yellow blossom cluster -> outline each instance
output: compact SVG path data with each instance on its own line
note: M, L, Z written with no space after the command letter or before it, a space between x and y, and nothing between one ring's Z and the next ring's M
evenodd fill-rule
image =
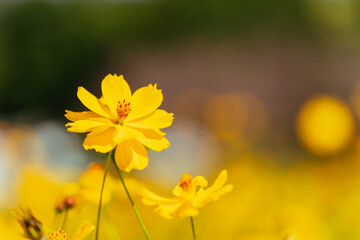
M33 240L68 240L70 235L72 240L83 240L94 230L96 240L104 238L104 233L100 233L100 222L105 222L106 236L112 239L119 239L120 233L114 228L114 224L111 220L111 212L108 208L115 202L119 191L118 186L121 182L146 238L150 239L149 234L123 178L121 171L142 170L148 166L148 149L161 151L169 147L169 143L161 129L171 126L173 119L173 114L159 108L163 100L162 90L157 89L157 84L144 87L132 93L128 84L123 77L109 74L103 80L101 86L102 96L97 98L82 87L78 88L77 97L90 110L81 112L66 111L65 117L71 121L65 125L70 132L83 133L88 133L82 145L87 150L92 149L100 153L107 153L107 160L105 166L98 163L92 163L86 171L80 176L79 181L55 187L57 194L53 194L51 200L45 196L44 190L40 189L38 196L46 203L53 202L52 224L49 219L39 220L35 217L45 209L41 202L35 201L39 209L31 207L37 214L33 214L28 208L18 215L18 220L24 237ZM218 199L233 188L232 184L225 185L227 178L227 171L223 170L211 187L207 188L207 182L204 177L200 176L193 178L188 174L184 174L173 191L174 198L163 198L147 190L142 190L142 201L147 205L158 205L156 210L162 216L169 219L174 218L190 217L192 225L193 236L195 240L195 230L192 217L198 215L199 209ZM93 211L94 205L98 205L97 210L96 225L92 224L94 217L87 216L86 219L92 219L92 221L82 221L81 227L76 230L72 227L69 234L69 221L73 227L77 216L81 216L83 212L89 213ZM109 171L111 160L113 160L114 168L120 179L116 180ZM107 217L102 216L102 206L105 212ZM30 192L31 196L35 194L32 186ZM25 201L29 205L29 198ZM141 197L138 193L135 197ZM135 192L139 192L139 188Z

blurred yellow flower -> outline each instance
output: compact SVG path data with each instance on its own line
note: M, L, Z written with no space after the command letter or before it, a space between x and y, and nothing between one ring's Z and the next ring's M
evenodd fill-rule
M20 229L23 227L19 225L19 219L14 218L14 213L5 212L1 212L0 215L0 231L2 239L15 240L24 240L24 236L23 234L19 234L22 230L24 234L25 231Z
M298 135L302 143L312 152L319 155L333 154L345 149L354 138L355 130L355 126L353 116L348 107L342 102L330 96L323 95L318 97L313 98L306 102L299 113L296 126Z
M122 76L108 74L104 79L101 86L102 90L102 97L99 99L82 87L78 88L77 96L80 100L90 111L78 112L66 111L65 115L71 122L67 124L68 131L73 132L82 133L89 132L83 143L85 150L93 149L104 154L115 148L115 159L120 169L124 171L131 171L132 169L143 170L148 164L148 154L145 146L156 151L160 151L167 148L170 144L160 129L168 127L172 124L174 114L158 109L163 99L162 91L157 89L157 85L150 84L137 90L132 94L129 86Z
M80 177L78 182L68 183L63 186L60 192L57 202L56 206L60 206L65 202L63 201L69 198L74 200L77 206L81 207L80 206L86 203L97 205L99 202L99 197L101 189L102 181L104 173L104 166L99 163L91 163L88 168ZM108 204L116 192L116 180L108 173L106 186L104 189L103 194L102 205Z
M206 189L203 189L207 187L207 182L203 176L197 176L193 178L188 174L184 174L180 180L179 184L173 189L173 194L176 196L172 198L167 198L161 197L145 189L143 191L143 203L147 205L158 205L155 211L165 218L171 219L176 218L180 218L190 216L190 217L198 215L198 209L205 206L211 202L219 199L219 197L232 190L233 186L230 184L224 185L227 179L227 171L223 170L219 175L213 185Z
M21 210L18 214L18 220L23 231L23 236L28 239L33 240L40 240L44 239L44 230L43 223L34 217L30 210ZM71 240L81 240L85 238L90 232L94 230L94 225L88 221L84 221L78 230L77 230ZM58 230L50 233L46 239L47 240L66 240L67 236L65 232L59 228Z
M93 224L92 224L88 221L84 221L80 227L71 239L72 240L81 240L85 238L89 233L95 229ZM67 239L67 235L63 230L59 229L59 230L51 232L47 238L45 239L48 240L65 240Z
M56 208L59 212L62 212L64 209L66 200L71 199L76 203L76 206L80 206L83 204L77 204L83 201L82 200L80 194L80 187L78 183L65 183L61 188L59 196L55 204ZM73 205L71 208L74 207Z
M20 206L25 206L31 209L33 213L47 225L51 224L53 220L55 212L54 209L54 204L58 201L58 197L61 190L60 184L55 180L56 174L50 175L52 174L47 175L48 172L44 171L42 172L34 168L28 168L21 172L21 184L18 186L19 202L16 203Z
M205 124L214 134L219 139L226 142L232 146L241 149L251 146L263 136L267 130L269 118L264 104L254 95L244 92L240 92L236 93L230 93L215 95L210 98L209 99L204 107L204 120ZM214 114L214 109L216 109L216 114Z
M36 218L34 216L31 211L27 209L28 210L21 209L18 213L18 221L23 231L22 236L23 236L28 239L35 240L41 240L44 234L44 227L42 223Z
M104 165L97 163L93 163L88 167L87 171L82 174L79 180L79 193L82 199L86 200L84 201L97 205L99 202L99 197L101 189L103 174L104 176ZM106 185L104 189L102 199L102 204L105 205L109 203L115 192L116 188L116 180L108 173Z

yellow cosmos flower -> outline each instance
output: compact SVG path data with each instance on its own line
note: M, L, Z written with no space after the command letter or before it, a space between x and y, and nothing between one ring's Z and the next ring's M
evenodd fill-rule
M87 202L97 205L99 202L99 197L101 189L103 175L105 170L103 165L98 163L93 163L89 165L89 166L86 172L82 174L79 180L79 185L80 189L79 193L82 198ZM103 191L102 200L102 204L105 205L109 203L114 195L115 195L117 183L115 179L109 174L107 175L106 186Z
M88 168L80 177L78 182L67 183L62 187L61 192L57 200L56 206L61 207L65 199L70 198L74 200L77 206L79 207L85 203L88 203L96 205L99 203L99 198L104 172L104 166L99 163L91 163ZM108 204L115 195L116 197L117 189L117 183L110 173L107 177L106 187L104 188L102 200L102 205Z
M143 170L148 164L148 155L145 146L156 151L160 151L167 148L170 144L160 129L168 127L172 124L174 114L158 109L163 99L162 91L157 89L157 85L150 84L137 90L132 94L129 86L122 76L108 74L104 79L101 86L102 90L102 97L99 99L82 87L78 88L77 96L80 100L90 111L78 112L66 111L65 115L71 122L66 125L70 132L84 133L89 132L83 143L85 150L93 149L104 154L115 148L115 159L120 169L124 171L131 171L132 169Z
M318 155L326 155L335 154L347 148L354 138L355 132L355 125L353 116L350 110L345 103L333 97L325 95L321 95L312 98L306 102L300 111L297 119L296 128L299 138L304 145L312 152Z
M154 210L162 216L169 219L187 217L192 217L198 215L198 209L210 203L219 199L219 197L232 190L233 186L230 184L224 185L227 179L227 171L223 169L212 186L206 189L207 185L205 178L201 176L197 176L193 178L188 174L184 174L180 180L179 184L174 188L173 193L176 196L172 198L165 198L157 195L145 189L143 191L143 203L147 205L158 205L158 207Z
M72 240L81 240L85 238L89 233L95 229L93 224L92 224L88 221L84 221L80 227L71 239ZM51 232L47 238L45 239L48 240L67 240L67 235L63 230L59 229L59 230Z

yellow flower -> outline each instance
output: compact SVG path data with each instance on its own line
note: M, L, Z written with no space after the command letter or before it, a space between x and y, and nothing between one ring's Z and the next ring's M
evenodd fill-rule
M43 223L33 216L30 210L21 210L17 213L18 217L18 220L23 231L23 236L28 239L33 240L41 240L45 239ZM84 221L80 227L75 233L71 240L81 240L85 238L89 233L95 229L93 224L88 221ZM46 240L67 240L67 235L64 231L59 228L57 231L50 232Z
M89 233L95 229L93 224L92 224L88 221L84 221L80 227L71 239L72 240L81 240L85 238ZM47 238L45 239L48 240L65 240L67 239L67 235L63 230L59 229L59 230L51 232Z
M147 205L159 205L155 210L157 212L162 216L169 219L186 217L189 216L194 216L198 215L198 209L206 205L211 202L219 199L219 197L232 190L233 186L230 184L224 185L227 178L227 171L223 170L219 175L213 185L206 189L207 185L205 178L201 176L197 176L193 178L188 174L184 174L180 180L179 184L174 188L173 193L176 197L168 198L161 197L145 189L143 191L143 203Z
M62 188L56 204L57 208L65 207L63 202L67 199L73 199L77 206L81 207L80 206L86 203L97 205L99 204L99 197L101 189L103 176L104 176L104 166L99 163L91 163L88 168L80 177L78 182L74 182L65 184ZM117 193L116 185L116 181L110 173L107 176L106 186L103 191L102 204L104 205L108 204L111 200Z
M101 189L103 174L104 176L104 165L97 163L91 163L88 168L87 171L82 174L79 180L79 189L80 187L79 193L81 197L87 202L91 203L95 205L99 204L99 197ZM102 204L105 205L110 202L116 190L116 182L114 178L109 174L108 174L106 183L106 187L104 189L102 199Z
M347 148L354 138L355 130L355 125L352 113L345 103L333 97L325 95L321 95L312 98L306 102L300 111L297 119L296 128L299 138L304 145L313 153L320 155L324 155L335 154Z
M115 148L115 159L120 169L124 171L131 171L132 169L143 170L148 164L148 155L145 146L156 151L160 151L167 148L170 144L160 129L168 127L172 124L174 114L158 109L163 99L162 91L157 89L157 85L150 84L137 90L132 94L129 86L122 76L108 74L104 79L101 86L102 90L102 97L99 99L82 87L78 88L77 96L84 105L92 111L76 112L66 111L65 115L71 122L67 124L68 131L73 132L82 133L89 132L83 143L85 150L93 149L104 154Z
M31 211L27 209L27 210L22 209L17 212L18 218L18 220L23 231L23 236L28 239L35 240L39 240L42 238L44 230L44 226L43 225L38 219L34 217Z

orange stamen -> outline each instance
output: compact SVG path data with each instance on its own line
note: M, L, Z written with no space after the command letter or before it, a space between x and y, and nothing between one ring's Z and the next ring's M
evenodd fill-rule
M52 232L48 238L46 239L49 240L66 240L67 238L66 234L60 229L59 230Z
M192 185L192 179L191 175L187 174L183 174L183 175L180 180L179 186L185 191L189 191L187 190L191 189Z
M118 117L122 120L126 118L131 110L130 103L131 102L126 102L125 99L121 102L122 101L118 101L117 112Z

